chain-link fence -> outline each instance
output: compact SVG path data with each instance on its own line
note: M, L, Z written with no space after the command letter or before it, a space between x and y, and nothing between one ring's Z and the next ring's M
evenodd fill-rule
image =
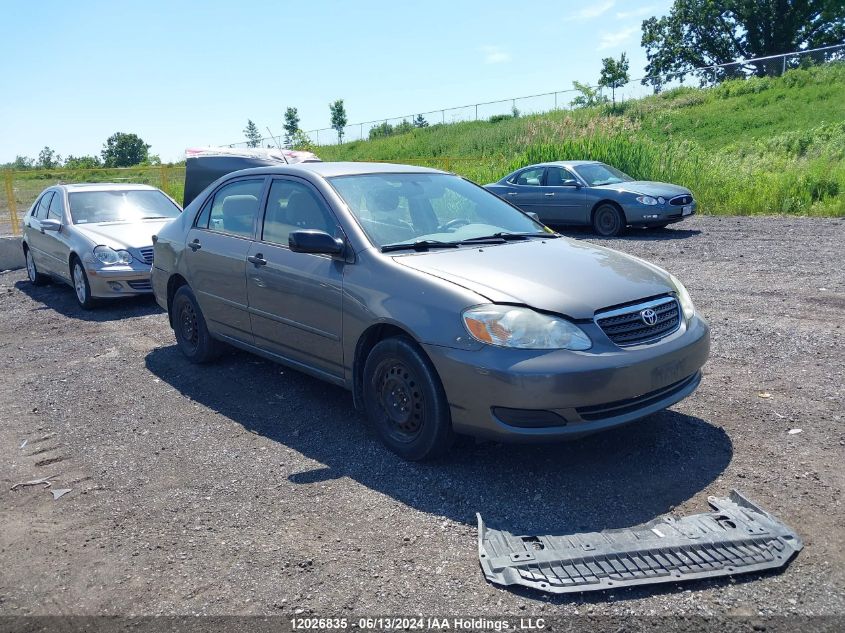
M622 102L647 96L657 91L680 86L692 76L699 85L711 85L726 79L758 74L778 75L789 69L809 63L820 63L845 58L845 44L831 46L698 68L684 76L673 74L637 78L614 90L585 83L588 88L599 91L599 98ZM555 110L572 108L574 100L583 94L575 88L442 109L351 124L343 128L342 141L347 142L367 139L412 126L417 117L422 117L428 125L484 120L497 116L538 114ZM332 128L323 128L305 132L315 145L333 145L339 142L338 132ZM279 136L269 136L261 139L261 145L270 147L283 146L285 138ZM227 145L231 147L247 147L246 141Z
M148 184L160 188L181 203L184 185L185 170L184 166L161 165L144 167L84 169L37 169L17 171L4 171L2 175L2 185L0 189L0 235L20 235L22 219L42 190L52 185L88 182Z

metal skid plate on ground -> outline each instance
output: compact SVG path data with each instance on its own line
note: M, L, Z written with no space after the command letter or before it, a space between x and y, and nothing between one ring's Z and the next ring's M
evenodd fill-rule
M734 489L727 498L709 497L709 503L714 511L681 518L664 516L637 527L576 534L521 536L488 528L478 514L478 543L480 562L486 578L493 583L503 585L521 585L552 593L574 593L733 575L783 567L803 546L799 535Z

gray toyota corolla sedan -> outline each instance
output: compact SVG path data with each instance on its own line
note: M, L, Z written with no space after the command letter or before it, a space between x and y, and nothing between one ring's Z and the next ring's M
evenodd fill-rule
M663 228L695 214L697 204L690 190L674 184L648 181L637 181L614 167L595 161L560 161L527 166L509 174L497 182L484 187L527 212L535 213L543 222L555 225L576 225L591 226L598 235L609 237L618 235L628 226Z
M25 216L22 244L29 278L32 283L38 285L52 278L72 285L81 308L89 309L95 305L98 298L112 298L151 293L150 275L153 253L152 237L166 222L179 215L181 209L172 199L155 187L137 184L100 184L59 185L47 188L39 197Z
M678 402L697 388L709 350L709 330L680 281L655 265L615 251L562 237L482 188L455 175L425 168L363 163L313 163L236 171L215 181L157 235L152 280L156 299L168 312L181 351L194 363L213 359L223 341L350 389L354 399L388 447L409 460L439 455L448 448L455 433L518 441L541 441L576 437L628 423Z

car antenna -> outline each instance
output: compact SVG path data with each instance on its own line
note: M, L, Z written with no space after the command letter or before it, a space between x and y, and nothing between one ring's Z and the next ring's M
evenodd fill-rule
M284 151L281 147L276 139L276 138L272 133L268 125L266 128L268 132L268 133L273 140L280 152L286 164L290 164L289 163L284 153Z

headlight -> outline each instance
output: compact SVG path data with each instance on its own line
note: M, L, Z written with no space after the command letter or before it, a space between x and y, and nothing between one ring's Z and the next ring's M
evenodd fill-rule
M653 197L645 195L646 196L639 196L635 199L642 204L649 206L653 206L658 204L658 200Z
M677 278L670 274L669 276L671 282L675 288L685 319L688 320L694 316L695 310L693 303L689 294L685 287Z
M490 304L467 309L462 315L465 326L473 338L481 342L498 346L525 349L556 349L585 350L591 347L591 340L580 328L562 318L545 315L524 307Z
M107 246L101 245L94 248L94 256L97 261L104 265L130 264L132 260L132 254L125 250L115 250Z

